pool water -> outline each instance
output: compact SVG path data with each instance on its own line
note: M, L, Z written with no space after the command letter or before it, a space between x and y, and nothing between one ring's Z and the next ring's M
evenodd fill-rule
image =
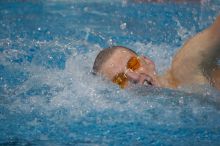
M101 49L114 45L123 45L136 51L141 55L147 55L155 61L158 73L163 73L170 64L172 57L187 39L210 25L219 13L220 7L220 2L205 0L195 3L175 3L171 2L163 3L140 3L127 0L117 1L98 0L86 1L53 0L37 1L7 1L0 1L0 145L123 145L216 145L220 145L220 108L219 92L209 86L201 87L187 87L181 90L175 90L140 87L133 87L128 90L120 90L117 86L91 74L92 65L95 57Z

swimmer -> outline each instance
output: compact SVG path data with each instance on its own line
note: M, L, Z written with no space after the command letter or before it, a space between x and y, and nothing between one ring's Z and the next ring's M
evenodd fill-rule
M220 16L218 16L213 24L208 28L201 32L197 34L186 42L173 58L171 66L163 75L159 76L156 72L155 65L153 61L148 58L144 56L139 56L132 50L128 48L120 46L115 46L110 48L104 49L98 54L95 60L93 67L93 71L95 74L99 74L103 76L114 83L118 84L121 88L125 88L132 84L138 84L143 85L170 88L174 89L179 88L190 85L204 85L209 84L216 88L220 91L220 68L218 64L218 60L220 57Z

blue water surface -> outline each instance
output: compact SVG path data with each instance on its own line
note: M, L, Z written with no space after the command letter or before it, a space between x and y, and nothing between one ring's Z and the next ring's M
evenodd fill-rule
M220 12L220 1L209 1L177 3L172 2L162 3L141 3L130 0L116 1L97 0L85 1L54 0L36 1L7 1L0 1L0 145L123 145L213 145L220 145L220 93L211 87L189 87L177 91L166 89L135 87L129 90L120 90L117 86L91 74L92 65L95 57L101 49L114 45L122 45L130 48L142 55L146 55L155 61L158 73L163 73L170 65L172 57L185 41L198 32L208 27Z

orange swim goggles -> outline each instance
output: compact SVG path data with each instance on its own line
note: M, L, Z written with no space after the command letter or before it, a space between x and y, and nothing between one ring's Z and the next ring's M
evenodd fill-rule
M112 82L117 84L121 87L120 88L124 89L128 84L128 78L126 74L127 73L119 73L113 77ZM140 61L139 57L132 57L128 60L126 69L128 69L132 71L134 71L138 69L139 67L140 69Z

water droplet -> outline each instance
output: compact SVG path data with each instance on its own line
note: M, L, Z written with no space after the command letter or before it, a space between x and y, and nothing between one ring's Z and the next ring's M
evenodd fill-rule
M122 30L126 29L127 24L126 23L122 23L120 26L120 27Z
M108 43L111 47L113 45L113 41L114 40L110 39L109 38Z

